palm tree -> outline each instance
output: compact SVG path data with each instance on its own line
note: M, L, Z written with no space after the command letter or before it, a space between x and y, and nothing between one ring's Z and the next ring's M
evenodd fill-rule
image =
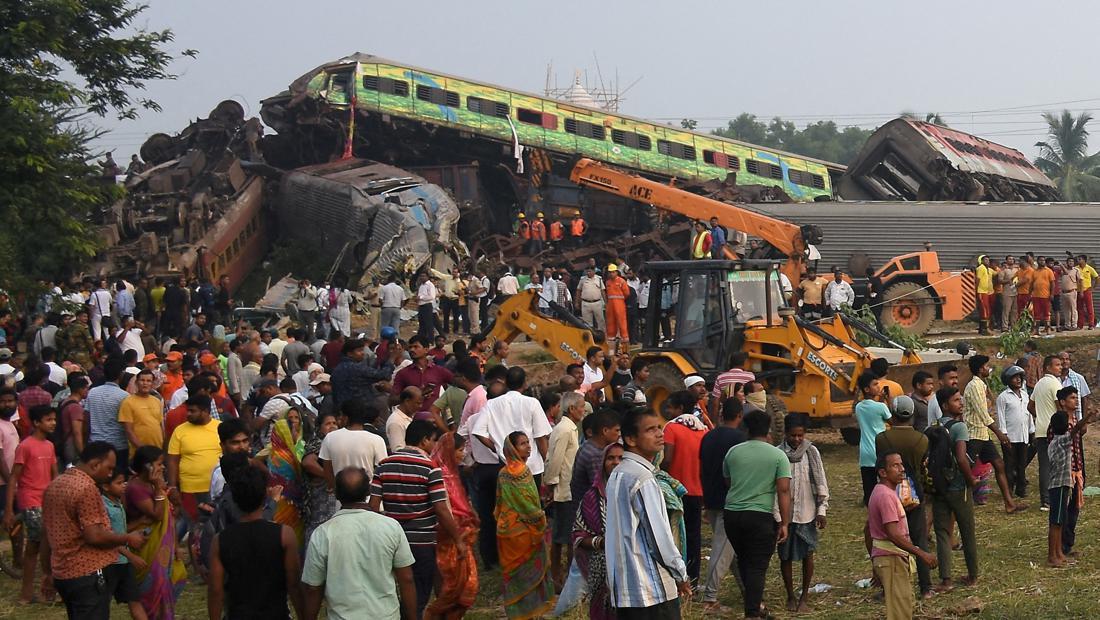
M1034 145L1040 149L1040 154L1034 164L1052 179L1061 192L1064 201L1084 201L1100 199L1100 153L1091 155L1087 153L1089 132L1086 126L1092 119L1092 114L1083 111L1076 118L1066 109L1061 114L1043 113L1043 117L1048 125L1048 140L1038 142Z

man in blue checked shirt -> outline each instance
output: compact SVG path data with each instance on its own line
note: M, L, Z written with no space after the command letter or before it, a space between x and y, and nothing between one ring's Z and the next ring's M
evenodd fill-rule
M618 618L680 619L680 597L691 597L691 588L685 563L673 538L662 494L654 475L656 469L653 462L665 444L659 418L651 412L630 412L621 423L622 439L626 448L622 463L615 468L608 481L605 548L607 572L612 606L616 608Z

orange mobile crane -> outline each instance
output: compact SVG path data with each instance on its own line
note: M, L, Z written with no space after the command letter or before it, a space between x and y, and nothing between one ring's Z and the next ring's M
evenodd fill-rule
M771 254L786 259L778 269L786 276L793 287L797 287L809 261L818 259L815 246L822 242L821 229L811 225L801 226L758 213L740 206L715 200L613 168L590 159L580 159L573 169L569 178L578 185L594 188L652 205L657 208L700 221L716 218L721 226L734 229L763 240L773 248ZM894 257L875 273L883 285L881 321L884 328L895 326L917 335L925 333L937 316L947 321L963 320L974 311L976 304L973 272L942 271L937 252L925 250ZM726 258L737 258L726 247ZM864 274L850 274L861 281Z
M814 253L813 246L821 242L821 230L815 226L800 226L757 213L728 203L718 201L613 168L590 159L581 159L575 165L570 176L571 181L584 187L591 187L634 200L698 221L708 222L714 216L721 226L734 229L759 238L770 244L778 254L787 259L779 269L793 284L798 282L810 254ZM737 259L727 247L726 258Z

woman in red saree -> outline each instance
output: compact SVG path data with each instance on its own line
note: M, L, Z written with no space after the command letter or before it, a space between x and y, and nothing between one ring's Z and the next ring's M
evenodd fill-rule
M465 455L465 439L449 431L439 439L432 454L432 459L442 471L450 508L458 528L468 547L465 557L460 558L453 540L444 533L439 536L436 551L441 583L436 597L425 610L424 617L431 620L440 619L448 620L462 618L475 601L479 588L478 571L474 552L480 524L476 513L471 506L460 476L459 466Z
M505 445L506 464L499 473L496 507L494 513L497 523L497 541L502 571L502 598L508 618L522 620L539 617L552 610L554 595L553 585L549 575L548 551L546 544L546 518L534 479L526 464L531 452L530 439L522 432L514 432L508 436Z

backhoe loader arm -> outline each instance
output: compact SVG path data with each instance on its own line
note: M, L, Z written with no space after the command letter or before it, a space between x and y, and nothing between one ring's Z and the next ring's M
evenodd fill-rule
M754 212L745 208L701 196L613 168L590 159L580 159L573 169L569 179L581 186L592 187L657 207L696 220L708 221L712 217L716 217L720 224L759 238L769 243L799 267L805 255L808 241L804 238L802 228L797 225ZM793 275L783 268L792 282L797 282L799 271L794 271Z
M537 311L538 293L534 290L524 290L500 304L491 329L486 335L490 341L503 340L511 343L521 334L539 345L561 363L567 365L575 363L584 364L587 350L593 346L605 347L601 334L590 329L578 319L571 317L572 321L547 317ZM555 303L551 302L552 309L568 312Z

